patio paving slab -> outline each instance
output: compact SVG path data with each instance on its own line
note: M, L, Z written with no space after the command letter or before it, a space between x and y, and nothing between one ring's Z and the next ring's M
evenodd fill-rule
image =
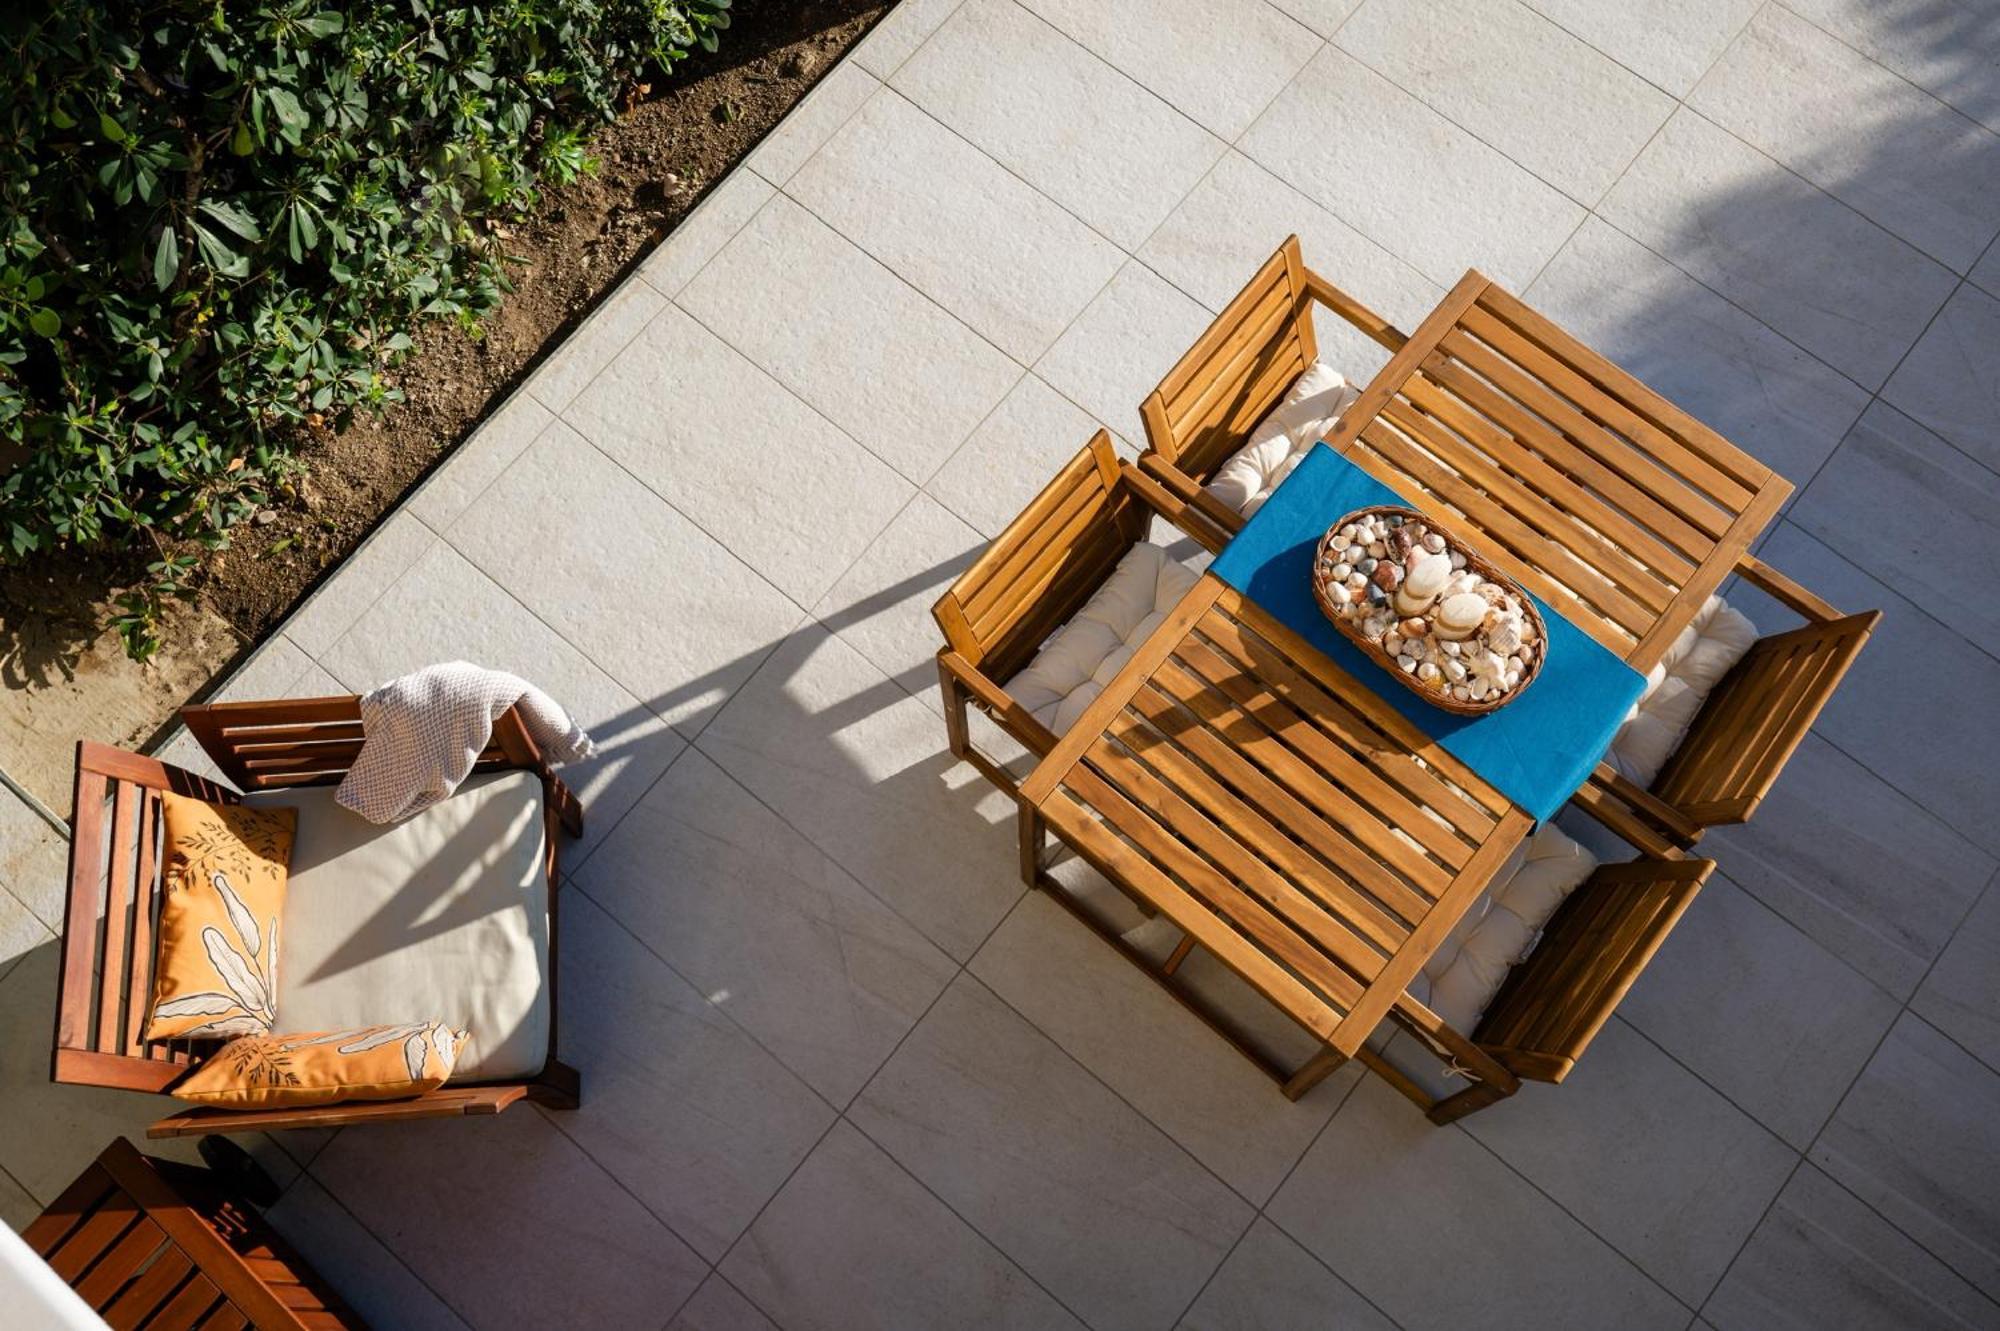
M474 504L483 493L556 418L531 395L519 391L510 396L409 499L406 509L434 532L444 530Z
M670 299L676 296L706 265L762 208L776 192L773 185L754 171L736 171L715 185L707 197L640 263L639 274L651 287ZM850 71L873 87L873 81L851 64L842 64L763 141L758 152L806 131L793 123L842 71Z
M1087 412L1034 375L1023 376L980 425L925 485L925 491L986 538L994 537L1022 511L1099 426Z
M1516 0L1369 0L1342 26L1334 40L1340 48L1413 93L1437 111L1587 207L1599 200L1675 107L1676 100Z
M1127 263L1035 365L1038 376L1118 434L1137 451L1147 442L1138 406L1160 381L1162 365L1170 367L1213 321L1209 311L1135 259Z
M1282 1331L1286 1328L1329 1327L1347 1331L1390 1331L1396 1325L1271 1222L1259 1216L1179 1324L1186 1331Z
M779 188L876 92L882 82L855 61L843 61L832 69L772 132L767 135L743 162L751 172ZM729 178L733 179L745 173L737 172Z
M1991 470L2000 467L2000 262L1993 258L1998 248L1989 251L1988 266L1995 269L1988 291L1967 283L1954 294L1883 390L1885 400L1912 416Z
M1962 924L1910 1004L1915 1011L1990 1068L2000 1071L2000 895L1989 886L1982 899Z
M1734 36L1760 7L1763 0L1629 0L1613 7L1598 0L1528 0L1532 8L1673 96L1685 96L1729 45Z
M665 297L643 280L629 277L596 311L547 358L526 383L526 391L552 412L560 413L666 304Z
M312 1268L370 1324L416 1331L469 1331L468 1324L315 1180L308 1176L289 1188L280 1202L265 1213L272 1226L301 1253L309 1253Z
M711 1274L669 1325L668 1331L775 1331L775 1325L720 1275Z
M2000 131L2000 88L1992 78L1992 71L2000 62L2000 28L1993 23L1990 9L1977 0L1952 0L1939 4L1918 0L1788 0L1788 7L1866 55L1996 131Z

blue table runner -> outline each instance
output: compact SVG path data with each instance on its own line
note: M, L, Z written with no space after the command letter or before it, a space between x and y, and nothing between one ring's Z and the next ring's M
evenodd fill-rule
M1536 596L1548 635L1541 671L1531 686L1509 705L1481 716L1463 716L1435 707L1394 679L1328 622L1314 598L1309 576L1317 544L1330 524L1352 510L1373 505L1409 506L1399 495L1320 442L1278 488L1212 564L1212 573L1305 639L1538 821L1551 817L1585 781L1643 689L1644 677ZM1477 547L1479 532L1461 533Z

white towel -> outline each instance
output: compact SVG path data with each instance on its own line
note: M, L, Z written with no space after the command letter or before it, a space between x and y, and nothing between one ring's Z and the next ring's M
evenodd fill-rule
M464 662L449 662L399 677L360 698L364 743L336 794L336 802L374 823L385 824L411 817L451 794L472 769L490 739L493 722L517 703L529 736L551 766L583 760L596 753L592 740L552 699L517 676Z

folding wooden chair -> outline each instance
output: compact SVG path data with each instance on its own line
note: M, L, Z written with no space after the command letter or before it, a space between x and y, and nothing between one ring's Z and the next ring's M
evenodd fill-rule
M170 791L220 803L240 803L242 792L338 784L360 749L362 738L358 696L234 703L183 708L182 719L235 789L149 757L86 741L78 744L65 922L59 952L58 1002L50 1076L56 1083L163 1092L217 1047L219 1041L145 1041L162 883L161 792ZM148 1136L162 1137L496 1113L525 1098L556 1108L575 1108L579 1087L578 1074L557 1059L555 1008L559 830L581 834L582 806L543 760L515 711L500 717L474 772L529 771L538 776L543 794L542 851L547 876L549 1048L539 1075L514 1082L447 1085L410 1099L263 1110L188 1109L150 1125Z

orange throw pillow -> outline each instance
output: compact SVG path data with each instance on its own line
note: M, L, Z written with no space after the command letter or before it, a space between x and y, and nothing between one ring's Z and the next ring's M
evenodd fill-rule
M207 1106L230 1109L258 1109L322 1105L351 1100L384 1100L416 1095L439 1087L450 1076L467 1033L453 1031L443 1022L375 1026L340 1032L253 1035L233 1040L202 1063L169 1092L172 1096Z
M296 809L262 809L216 804L167 792L162 794L165 861L147 1040L220 1037L269 1032L274 1020L280 920L297 820Z

